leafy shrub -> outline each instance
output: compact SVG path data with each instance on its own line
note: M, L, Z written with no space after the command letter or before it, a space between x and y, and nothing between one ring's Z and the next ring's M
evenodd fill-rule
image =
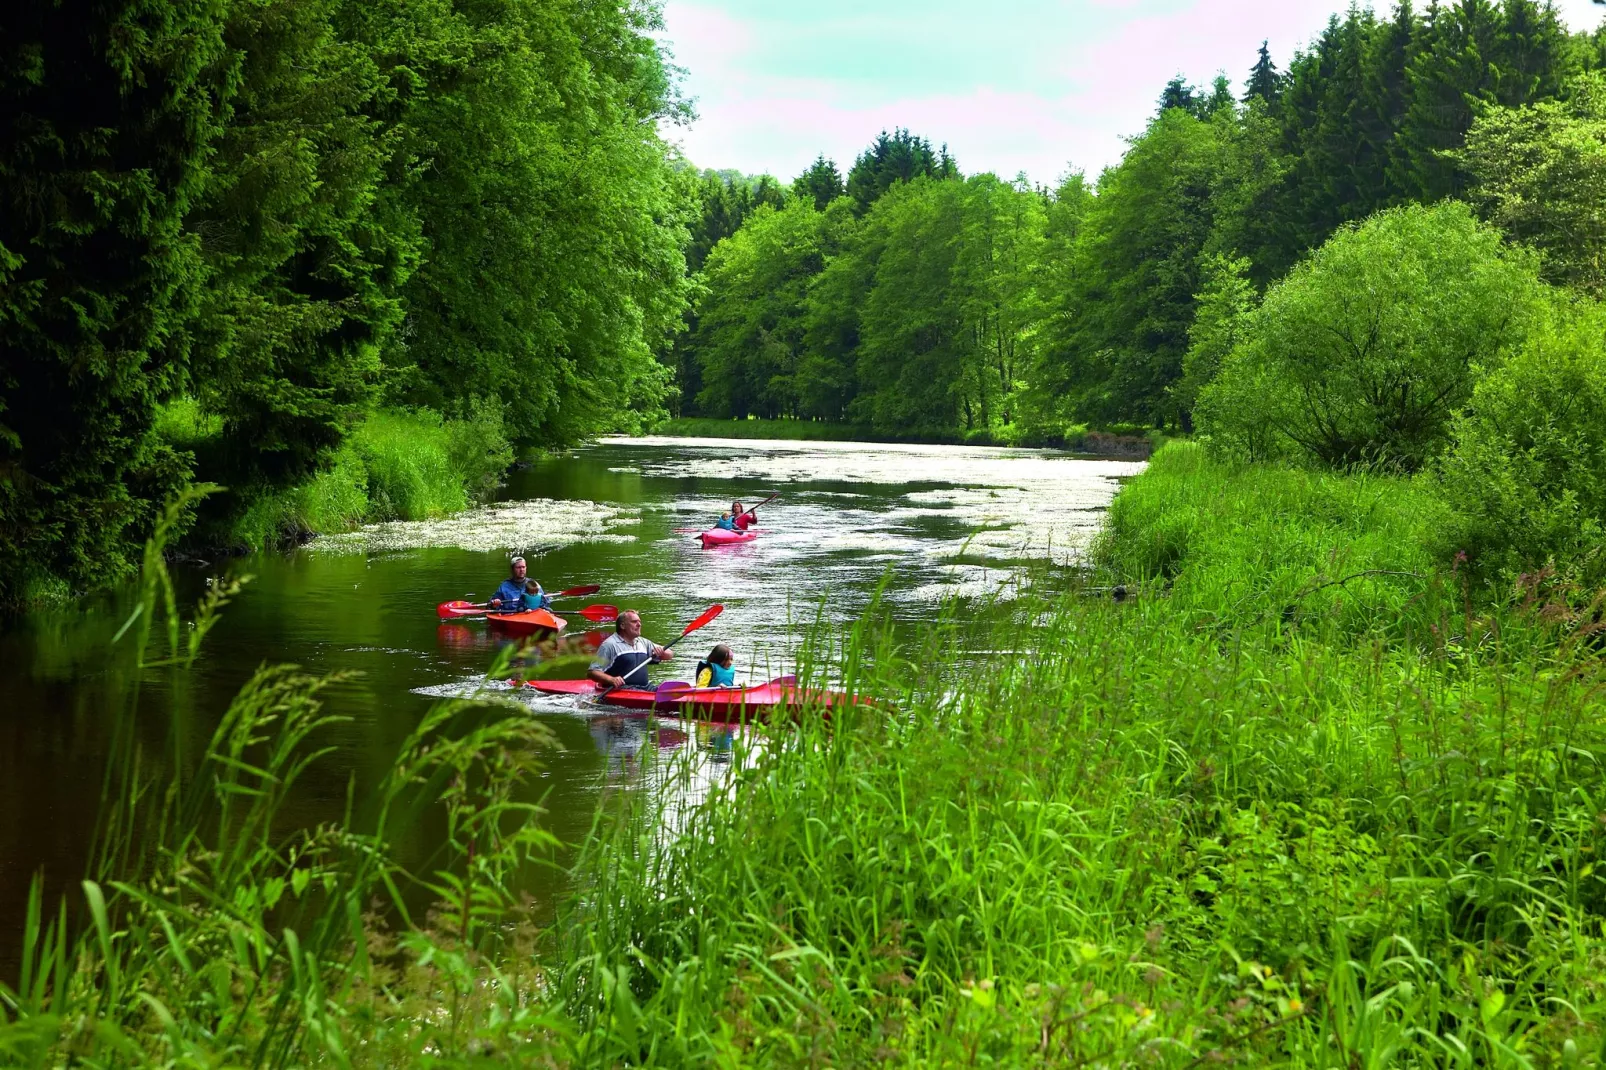
M1229 353L1215 379L1202 389L1195 415L1199 427L1224 449L1254 458L1281 455L1341 466L1380 461L1416 469L1442 448L1451 414L1469 399L1477 368L1493 366L1517 348L1542 292L1534 254L1505 247L1497 231L1479 224L1464 204L1446 202L1388 210L1340 231L1268 293L1262 306L1246 316L1244 339Z
M1461 536L1476 565L1491 573L1509 575L1549 564L1572 578L1594 583L1606 577L1606 384L1606 313L1581 306L1564 310L1533 333L1523 351L1479 383L1469 407L1453 423L1454 446L1438 467L1446 496L1464 517Z

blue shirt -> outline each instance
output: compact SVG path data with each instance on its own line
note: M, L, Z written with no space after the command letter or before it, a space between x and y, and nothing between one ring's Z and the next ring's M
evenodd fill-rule
M509 578L504 580L498 588L493 597L500 600L502 605L499 609L505 612L513 612L518 611L523 607L524 582Z

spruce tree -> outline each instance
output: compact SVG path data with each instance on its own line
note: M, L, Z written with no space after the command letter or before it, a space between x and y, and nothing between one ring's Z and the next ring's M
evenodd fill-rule
M834 162L821 154L816 159L813 164L794 181L792 188L795 196L812 200L818 210L822 210L835 199L845 194L846 188L841 175Z
M1414 57L1419 37L1419 23L1410 0L1398 0L1391 17L1379 23L1369 42L1363 90L1363 108L1356 135L1367 143L1369 156L1380 170L1372 179L1376 192L1374 203L1378 208L1400 204L1407 194L1401 176L1408 172L1408 162L1398 138L1409 103L1408 69Z
M1269 41L1264 40L1258 51L1257 60L1251 70L1242 102L1247 104L1251 100L1257 98L1262 100L1269 106L1274 105L1281 94L1281 78L1269 52Z
M1504 0L1494 60L1497 70L1496 96L1499 103L1508 107L1518 107L1536 100L1555 98L1572 72L1570 40L1554 7L1531 0Z
M1461 147L1478 103L1497 101L1500 73L1492 59L1498 55L1502 19L1491 0L1457 0L1450 8L1435 3L1428 11L1420 51L1413 57L1408 73L1410 100L1400 133L1406 164L1404 169L1405 194L1426 202L1458 194L1463 182L1453 159L1447 154Z
M157 404L178 389L184 374L182 335L195 303L200 264L195 240L183 233L184 214L205 184L208 151L217 133L231 73L222 40L223 2L173 4L162 0L60 0L0 5L0 601L18 601L39 584L100 585L125 570L130 545L147 531L154 511L186 477L186 461L157 444L151 430Z
M1179 73L1167 82L1157 102L1157 113L1162 114L1172 109L1179 109L1196 116L1200 110L1200 99L1195 88Z
M918 176L954 177L957 173L957 166L944 150L940 160L928 140L913 135L906 129L900 128L891 134L883 131L872 145L857 158L847 180L847 194L854 199L856 212L862 215L895 184L910 181Z
M1235 109L1235 103L1230 81L1224 73L1219 73L1213 80L1211 94L1202 101L1199 111L1200 117L1208 117L1220 114L1231 115Z

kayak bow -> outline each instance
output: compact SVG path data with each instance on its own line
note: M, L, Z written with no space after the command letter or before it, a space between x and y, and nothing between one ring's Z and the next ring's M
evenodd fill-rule
M542 608L541 609L507 614L487 614L486 619L491 627L518 635L524 635L560 632L566 625L567 621Z
M732 531L720 528L715 528L701 533L698 537L704 549L752 541L757 538L757 534L750 531Z

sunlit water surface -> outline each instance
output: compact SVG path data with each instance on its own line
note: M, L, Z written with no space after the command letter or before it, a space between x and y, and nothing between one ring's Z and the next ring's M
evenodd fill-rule
M945 595L1007 596L1024 562L1075 563L1121 480L1142 466L1039 451L930 446L639 438L611 439L512 473L498 504L440 521L376 525L358 533L316 539L302 549L177 568L192 598L208 576L227 569L253 577L190 669L151 670L143 678L138 715L152 754L168 754L176 732L192 754L209 736L229 698L260 664L290 661L313 673L354 672L328 694L328 712L348 718L319 740L337 749L305 775L291 799L287 819L307 823L339 818L349 794L377 784L405 737L435 698L472 692L500 642L478 622L438 623L433 607L443 600L487 597L517 551L549 590L590 582L603 587L591 600L640 609L648 637L664 643L712 602L725 604L725 614L679 647L681 661L693 662L718 641L734 646L739 677L762 679L788 670L801 636L819 611L839 623L859 616L884 579L890 613L906 628L934 618ZM41 869L52 889L64 888L84 875L111 718L131 683L103 654L122 614L112 599L76 611L42 613L4 624L0 635L0 980L9 980L28 882ZM681 722L617 716L569 699L524 698L560 742L541 776L550 829L568 844L585 836L603 790L705 792L740 748L726 731ZM761 537L754 542L705 552L686 529L703 529L737 496L751 505L775 490L784 497L760 511ZM439 840L439 828L415 828L395 848L403 859L425 858ZM560 865L539 878L533 894L550 905L566 885ZM695 755L690 775L657 776L664 752ZM690 666L682 665L658 675L685 679Z

